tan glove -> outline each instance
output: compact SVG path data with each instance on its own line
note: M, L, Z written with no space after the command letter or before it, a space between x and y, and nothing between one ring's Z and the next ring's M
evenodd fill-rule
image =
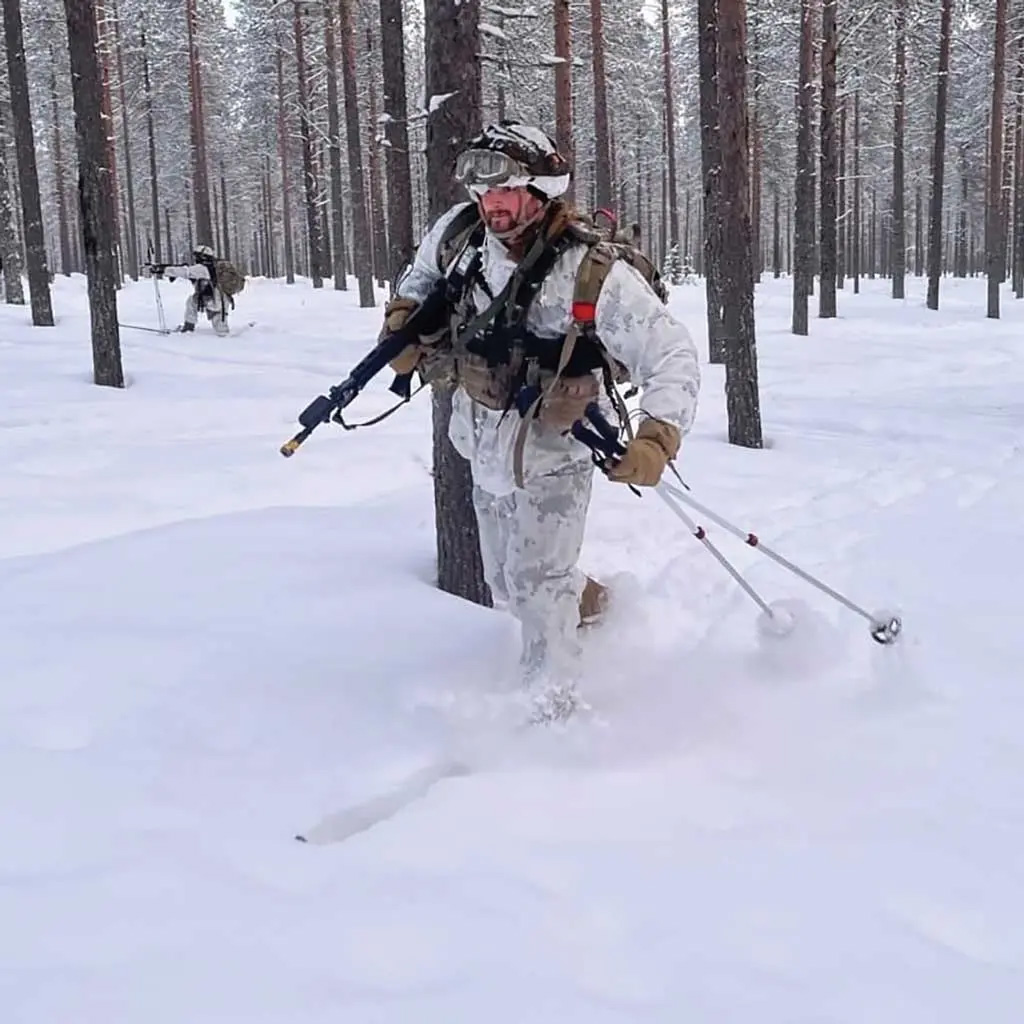
M385 307L384 325L381 332L381 339L400 330L419 305L417 300L400 296L394 296ZM406 375L413 372L425 353L420 344L410 344L388 363L397 375Z
M638 486L655 486L659 482L669 460L675 457L681 444L681 434L676 426L666 421L648 417L641 425L634 440L630 441L622 458L608 473L609 479Z

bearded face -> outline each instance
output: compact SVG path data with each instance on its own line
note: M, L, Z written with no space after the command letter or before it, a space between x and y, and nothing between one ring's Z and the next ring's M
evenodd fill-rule
M509 239L517 236L543 216L544 203L524 186L508 188L489 188L478 195L477 200L482 218L488 230L498 238Z

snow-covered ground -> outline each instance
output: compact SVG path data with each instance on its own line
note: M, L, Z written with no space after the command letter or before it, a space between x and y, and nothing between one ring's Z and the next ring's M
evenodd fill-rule
M353 366L376 334L381 310L358 310L355 294L250 280L234 322L257 321L237 338L122 333L128 389L93 387L83 280L55 281L56 328L31 329L26 308L0 307L0 1016L4 1024L726 1024L1018 1024L1024 1016L1024 450L1024 306L1006 296L1002 321L985 320L983 281L945 282L941 313L924 310L922 281L911 280L906 302L892 302L882 281L840 294L840 318L789 336L789 282L766 280L757 294L764 451L726 445L722 368L706 366L701 411L679 465L698 498L868 607L896 606L905 618L904 642L890 650L871 643L865 623L713 527L710 534L769 598L806 601L801 631L779 644L758 639L755 608L660 501L598 480L585 549L585 568L616 585L613 620L587 640L589 720L503 740L492 715L517 639L507 615L469 605L434 590L429 405L425 395L381 425L348 433L324 426L291 461L277 454L305 403ZM292 837L455 751L478 770L442 781L391 819L338 844L302 845ZM151 283L123 290L122 320L155 323ZM703 342L702 287L679 287L671 300ZM353 408L357 418L381 411L389 399L382 379ZM185 291L165 286L169 321L178 322Z

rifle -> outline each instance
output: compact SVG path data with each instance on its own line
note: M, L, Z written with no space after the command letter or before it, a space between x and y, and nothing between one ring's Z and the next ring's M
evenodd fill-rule
M330 420L346 426L341 414L376 375L409 345L418 343L420 335L434 334L442 325L448 306L447 296L448 282L444 278L410 316L400 329L387 335L358 363L345 380L329 389L327 395L319 395L300 414L297 421L304 428L281 447L280 454L290 458L319 425ZM395 375L389 390L405 401L409 400L412 374Z

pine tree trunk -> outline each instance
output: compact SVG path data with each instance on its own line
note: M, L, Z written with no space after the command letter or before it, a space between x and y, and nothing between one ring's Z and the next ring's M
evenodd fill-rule
M412 213L412 194L406 92L402 0L380 0L381 28L381 49L383 68L383 107L385 148L385 171L387 184L389 239L388 275L392 278L413 257L415 250Z
M836 318L837 238L837 198L838 152L836 126L836 64L838 48L837 0L824 0L822 11L821 90L820 103L821 116L820 195L821 212L820 231L820 273L819 318Z
M477 54L479 50L479 0L425 0L426 93L428 97L456 94L429 112L426 128L427 180L429 196L429 216L432 221L465 196L454 179L454 164L461 147L481 129L481 77ZM485 606L492 605L491 593L484 580L477 524L472 502L472 481L468 462L456 452L448 437L452 392L444 386L433 387L433 464L439 588Z
M854 285L854 293L859 295L860 289L862 246L862 238L861 225L862 221L861 198L862 190L860 176L860 94L858 89L854 96L854 136L853 140L854 154L853 238L852 249L852 273Z
M942 0L943 4L941 17L939 58L937 76L936 115L932 162L932 182L929 219L927 308L938 311L942 262L942 237L945 155L950 55L951 48L953 0Z
M772 244L773 266L773 275L775 279L780 278L781 274L780 220L780 202L777 188L773 195L773 237Z
M208 169L205 136L205 125L199 55L197 39L198 31L197 0L185 0L189 64L190 123L192 157L192 201L196 219L195 232L191 239L192 246L211 243L213 235L208 178Z
M140 32L140 44L147 126L147 139L149 166L152 231L153 235L154 261L163 262L159 205L159 195L153 102L149 68L148 53L145 29ZM170 240L168 235L168 246Z
M366 189L364 181L358 94L356 75L356 46L354 12L354 0L340 0L340 37L342 52L342 69L345 100L346 127L353 234L353 262L358 284L360 307L367 308L375 305L370 233L367 217Z
M127 215L126 219L128 272L134 281L139 279L139 254L135 204L134 181L132 164L128 110L126 94L124 63L120 29L120 16L117 0L113 0L114 34L114 43L117 59L119 99L121 109L122 137L126 191Z
M345 270L345 233L338 98L336 33L335 29L336 5L330 0L324 6L327 105L330 167L332 245L332 271L335 290L347 290L347 280ZM390 3L395 0L383 0Z
M836 285L838 289L844 289L847 270L849 228L847 182L847 99L845 95L840 104L838 206L838 219L839 217L836 267L837 273Z
M959 278L966 278L969 272L968 251L968 224L967 213L969 198L969 183L966 147L962 142L959 147L959 161L961 193L957 232L957 255L955 259L955 276Z
M569 0L554 0L554 42L555 56L561 60L555 67L554 75L556 142L559 153L574 167L572 91L571 13ZM566 199L574 198L574 181L571 180Z
M750 0L750 24L748 61L750 69L750 80L747 91L751 94L749 131L750 137L750 216L752 232L753 268L755 285L760 282L763 265L761 240L763 140L760 91L759 57L757 31L759 24L759 13L758 0Z
M388 248L384 207L383 186L378 141L378 119L376 73L368 74L369 79L368 98L369 102L367 131L369 182L369 207L374 273L382 288L390 276L388 272ZM367 25L366 38L366 66L368 70L374 68L374 43L371 29Z
M98 54L96 13L93 0L65 0L74 101L79 169L79 187L92 334L94 378L96 384L121 388L124 384L119 338L117 311L118 272L115 248L116 228L114 197L107 160L107 137L103 122L102 75Z
M99 48L98 53L101 81L101 115L106 139L105 156L109 170L109 186L112 190L115 224L115 247L118 281L122 278L125 247L122 240L117 206L119 199L119 185L111 85L109 20L105 0L94 0L94 4Z
M51 302L37 167L31 115L28 80L19 0L3 0L9 92L17 161L32 319L34 326L54 326Z
M309 274L314 289L322 288L323 280L321 275L322 259L322 250L318 212L319 188L314 166L311 132L302 11L300 0L293 0L293 24L296 66L298 103L302 152L307 235L309 250Z
M4 286L3 291L5 304L23 305L25 301L22 278L22 269L23 265L21 248L14 225L14 205L12 200L11 181L8 173L4 127L2 117L4 104L0 103L0 263L2 263Z
M54 175L54 190L57 207L59 240L62 274L69 276L71 272L71 250L67 203L67 196L62 141L60 127L60 108L58 98L55 55L51 45L50 54L50 89Z
M921 277L924 272L924 253L925 249L924 236L924 224L922 190L920 183L918 183L915 190L915 250L914 273L915 277Z
M812 286L814 251L813 225L814 221L814 155L812 119L813 97L813 55L814 23L813 0L801 0L801 27L798 90L797 95L798 126L795 198L793 301L792 334L807 335L809 330L808 315L808 302Z
M609 125L604 47L602 0L590 0L593 80L594 98L596 204L597 208L610 208L613 204L609 134Z
M669 232L668 245L669 252L674 248L677 252L680 240L677 186L677 173L675 147L675 124L673 88L671 70L671 53L668 12L668 0L662 0L661 9L661 21L663 56L664 101L667 151L667 175Z
M1019 35L1017 42L1017 93L1015 135L1013 237L1014 241L1012 269L1014 296L1018 299L1024 298L1024 35Z
M720 188L722 174L718 100L717 0L698 0L698 47L700 87L699 98L701 133L701 162L703 181L703 270L705 278L707 320L710 363L723 363L725 359L722 322Z
M221 197L220 210L222 225L221 231L222 237L220 252L225 260L231 260L232 246L229 233L229 209L227 195L226 181L223 162L220 167L220 193ZM238 253L239 259L242 253Z
M1000 287L1002 280L1002 230L1001 199L1005 78L1005 58L1007 27L1007 0L996 0L995 40L993 66L993 80L989 134L989 167L985 246L988 295L987 318L1000 318Z
M894 14L895 34L895 86L893 130L893 193L890 244L889 248L892 280L892 298L902 300L905 296L906 235L905 222L905 99L906 77L906 0L895 0Z
M719 31L718 62L722 164L721 212L722 224L722 278L726 351L726 395L729 443L760 449L763 443L759 407L754 311L753 235L749 212L749 168L746 90L746 53L745 42L746 0L720 0L718 20Z
M278 143L281 168L282 196L282 227L286 283L295 284L295 266L292 227L290 193L290 184L288 164L288 142L284 87L283 60L283 50L279 33L276 39L276 62L278 101Z

